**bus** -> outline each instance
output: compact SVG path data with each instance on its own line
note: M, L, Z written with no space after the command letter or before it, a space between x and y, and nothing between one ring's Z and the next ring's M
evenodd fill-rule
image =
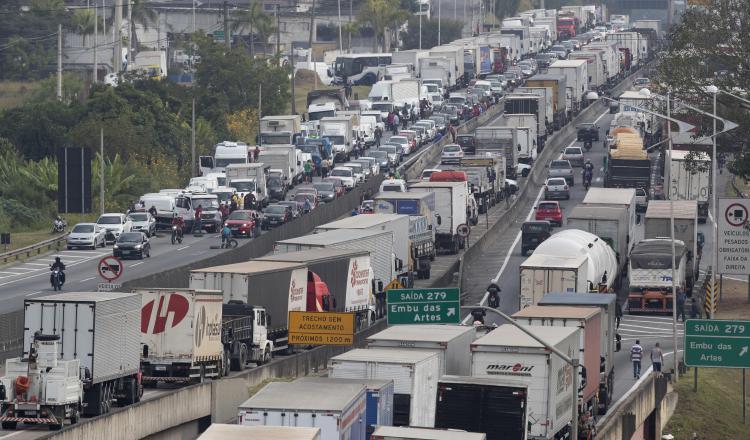
M345 54L337 56L334 66L334 82L338 84L343 84L344 76L354 85L371 85L377 82L383 75L385 66L390 65L392 61L392 55L389 53L372 53L370 54Z

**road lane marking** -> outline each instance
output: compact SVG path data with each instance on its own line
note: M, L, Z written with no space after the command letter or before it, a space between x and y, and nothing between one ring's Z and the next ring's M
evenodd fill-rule
M81 283L94 279L96 277L88 277L90 278L86 278L78 282Z
M48 266L48 264L44 263L39 263L27 262L23 264L26 265L43 266Z
M33 292L25 295L26 297L41 293L43 292L41 291L35 291L37 292Z
M143 264L143 261L137 263L135 263L129 266L132 267L133 267Z
M179 250L183 250L188 248L191 246L189 245L176 249L179 251Z

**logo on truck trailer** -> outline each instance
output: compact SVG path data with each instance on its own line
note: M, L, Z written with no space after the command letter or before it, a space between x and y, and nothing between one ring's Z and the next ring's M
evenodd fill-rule
M207 316L207 314L205 306L201 306L195 320L196 323L195 328L195 343L196 347L200 347L203 343L204 339L208 341L217 340L215 339L221 335L221 321L215 316L212 318Z
M141 333L161 334L167 330L167 322L171 315L170 328L177 327L188 314L190 307L188 300L183 296L176 293L171 293L168 297L166 308L164 306L166 295L160 295L158 299L158 307L154 308L156 300L152 300L143 306L141 312ZM149 332L152 321L153 321L153 330Z
M534 367L533 365L529 366L525 366L521 363L509 364L493 364L487 365L486 370L487 374L492 375L501 375L524 376L531 376L531 372Z

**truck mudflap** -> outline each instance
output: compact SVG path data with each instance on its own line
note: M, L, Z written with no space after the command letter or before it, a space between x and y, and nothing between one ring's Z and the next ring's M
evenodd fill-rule
M10 417L4 416L0 418L0 422L12 422L16 423L37 424L57 424L61 423L58 419L53 417L49 418L43 417Z
M142 382L158 382L173 383L188 382L192 379L187 376L180 377L158 376L142 376Z

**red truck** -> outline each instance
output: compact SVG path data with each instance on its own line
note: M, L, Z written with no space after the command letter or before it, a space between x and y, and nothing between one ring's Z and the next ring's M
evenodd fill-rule
M558 16L557 25L558 41L563 41L575 37L577 34L577 30L579 25L579 21L576 17L572 15L564 15Z

